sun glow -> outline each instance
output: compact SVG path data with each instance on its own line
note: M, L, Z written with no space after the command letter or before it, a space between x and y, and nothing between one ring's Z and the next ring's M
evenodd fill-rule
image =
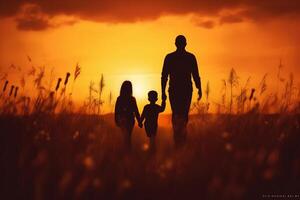
M141 99L145 97L145 95L147 92L147 91L143 84L135 84L135 87L133 89L133 95L137 98Z
M139 100L143 100L147 99L147 94L150 89L151 91L152 86L151 84L144 75L140 75L138 74L136 75L131 75L127 78L132 82L133 90L133 96L134 96Z

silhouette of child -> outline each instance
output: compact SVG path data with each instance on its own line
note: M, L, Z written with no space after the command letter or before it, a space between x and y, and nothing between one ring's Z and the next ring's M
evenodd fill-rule
M144 125L146 133L150 140L150 149L154 151L155 151L155 138L157 131L157 127L158 115L165 110L166 103L165 99L164 102L163 100L161 106L156 104L157 98L157 92L152 90L153 91L148 92L148 99L150 102L150 104L147 104L144 108L142 113L141 118L139 122L139 127L141 127L142 129L144 119L145 121Z
M120 91L120 95L117 99L115 107L115 122L118 127L120 127L123 133L125 144L128 148L129 150L131 147L131 135L134 125L135 121L135 117L139 123L140 119L140 116L137 105L136 100L132 95L132 83L129 81L124 81L122 84Z

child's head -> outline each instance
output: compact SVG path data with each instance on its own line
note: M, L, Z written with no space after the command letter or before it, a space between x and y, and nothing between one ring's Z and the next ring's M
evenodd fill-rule
M127 80L123 82L120 90L120 96L123 97L131 97L132 95L132 83L129 81Z
M157 97L158 95L156 91L152 90L153 91L149 91L148 94L148 100L151 102L156 102L157 101Z

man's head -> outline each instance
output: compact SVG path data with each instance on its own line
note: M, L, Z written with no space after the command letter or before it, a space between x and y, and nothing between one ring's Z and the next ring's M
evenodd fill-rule
M186 39L183 35L179 35L176 37L175 44L178 50L182 50L185 49L187 42L186 44Z
M157 97L158 95L156 91L152 90L153 91L149 91L148 94L148 99L151 103L155 103L157 101Z

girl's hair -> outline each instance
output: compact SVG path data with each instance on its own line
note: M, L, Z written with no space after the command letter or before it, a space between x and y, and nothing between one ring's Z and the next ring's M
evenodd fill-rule
M132 95L132 83L129 81L127 80L123 82L120 90L120 96L123 97L131 97Z

